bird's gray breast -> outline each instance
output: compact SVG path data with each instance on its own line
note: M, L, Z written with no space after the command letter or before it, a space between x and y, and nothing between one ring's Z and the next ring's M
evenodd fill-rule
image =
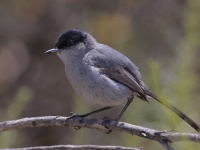
M95 105L110 106L114 106L119 105L124 103L127 98L131 97L132 93L130 89L127 87L111 79L101 72L101 68L99 68L95 66L93 66L91 60L86 58L77 58L68 62L68 65L65 65L66 74L73 87L75 90L82 98Z

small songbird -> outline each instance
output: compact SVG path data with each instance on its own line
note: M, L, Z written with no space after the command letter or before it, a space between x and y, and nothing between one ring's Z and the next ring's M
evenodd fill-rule
M97 110L80 116L85 117L98 112L110 109L117 106L122 105L126 100L126 103L122 110L115 120L118 121L131 102L133 101L134 96L136 96L142 100L148 102L148 98L152 98L171 110L175 113L197 131L200 131L200 126L185 114L172 105L165 101L161 101L158 97L154 95L144 83L139 72L137 67L124 55L110 47L106 45L98 43L92 36L91 34L74 29L65 32L59 37L54 48L47 51L44 53L56 53L63 62L65 66L66 75L69 81L77 93L84 99L93 104L102 106L103 108Z

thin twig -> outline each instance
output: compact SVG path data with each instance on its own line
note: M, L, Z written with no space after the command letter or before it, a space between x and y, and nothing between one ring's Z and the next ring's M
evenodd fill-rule
M101 150L142 150L142 148L133 148L129 147L113 146L108 146L92 145L57 145L53 146L43 146L33 147L19 148L3 149L0 150L56 150L54 149L59 150L98 150L96 149Z

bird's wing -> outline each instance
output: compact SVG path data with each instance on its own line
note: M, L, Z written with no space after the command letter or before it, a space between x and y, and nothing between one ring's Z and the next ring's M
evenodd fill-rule
M119 68L101 68L102 73L103 73L108 77L113 80L122 84L128 87L132 90L133 90L133 94L134 94L138 97L145 101L147 101L147 98L145 93L144 92L144 91L141 86L137 81L137 80L129 71L122 67L117 67Z
M135 95L145 101L147 101L147 97L143 88L144 83L142 82L140 74L137 67L125 56L117 51L116 51L110 47L106 46L107 45L102 45L101 49L92 51L88 54L87 59L90 60L91 64L92 65L98 68L104 74L111 79L124 85L131 89L133 91L133 95ZM95 56L94 54L95 52Z

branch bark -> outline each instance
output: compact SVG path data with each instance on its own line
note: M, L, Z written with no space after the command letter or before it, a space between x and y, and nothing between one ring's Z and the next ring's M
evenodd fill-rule
M173 133L169 131L161 131L147 128L130 124L123 122L118 122L107 119L93 119L77 117L72 117L52 116L46 116L42 117L39 117L25 118L17 120L1 122L0 125L0 132L12 130L16 130L26 128L38 127L57 126L66 126L79 128L83 127L92 129L96 129L104 131L112 130L113 131L118 131L128 133L132 135L136 135L140 137L145 138L159 142L162 146L166 148L166 149L173 150L173 149L170 145L171 143L180 141L184 141L199 142L200 144L200 134L182 133Z
M44 146L34 147L18 148L13 148L8 150L55 150L55 149L58 150L98 150L96 149L101 150L142 150L142 148L133 148L129 147L113 146L107 146L91 145L57 145L53 146ZM3 149L1 149L1 150L5 150ZM5 149L6 150L7 150L9 149Z

